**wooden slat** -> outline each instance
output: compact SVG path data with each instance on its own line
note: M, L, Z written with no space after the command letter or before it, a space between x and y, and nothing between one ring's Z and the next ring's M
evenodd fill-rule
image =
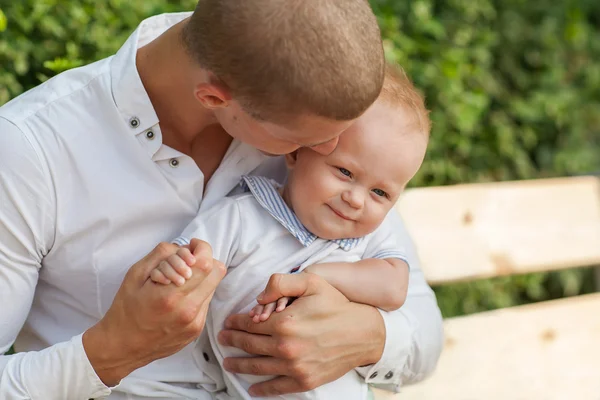
M600 264L600 181L594 177L563 178L484 184L475 184L414 189L407 191L399 201L397 206L415 242L428 281L434 284L452 281L549 270L570 267Z
M431 378L415 385L405 387L399 395L393 395L377 391L376 400L529 400L533 399L554 400L576 399L581 400L600 400L600 293L500 310L445 320L446 344L436 371Z

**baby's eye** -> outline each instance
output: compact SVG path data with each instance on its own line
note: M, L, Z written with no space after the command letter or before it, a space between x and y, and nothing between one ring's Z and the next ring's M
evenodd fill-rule
M338 167L338 170L344 175L350 177L352 176L352 173L348 170L344 168L340 167Z
M378 196L383 197L387 197L387 193L384 191L380 189L373 189L372 191Z

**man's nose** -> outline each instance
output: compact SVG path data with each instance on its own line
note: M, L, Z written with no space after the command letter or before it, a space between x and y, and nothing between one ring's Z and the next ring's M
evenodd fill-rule
M311 149L323 155L328 155L335 150L339 140L339 136L328 141L315 146L312 146Z

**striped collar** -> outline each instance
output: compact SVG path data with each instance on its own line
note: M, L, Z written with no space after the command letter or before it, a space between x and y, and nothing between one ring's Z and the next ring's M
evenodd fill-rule
M280 186L278 183L265 177L257 176L243 176L241 184L245 191L250 191L260 205L293 235L303 246L307 247L317 239L317 236L310 232L300 221L292 210L287 205L277 190ZM332 240L339 245L343 250L348 251L352 249L358 245L363 238L348 238Z

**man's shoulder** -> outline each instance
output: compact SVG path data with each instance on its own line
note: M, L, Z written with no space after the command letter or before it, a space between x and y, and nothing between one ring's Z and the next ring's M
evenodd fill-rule
M59 107L64 106L65 118L68 118L69 112L75 112L72 107L75 102L71 101L71 96L81 93L87 90L92 90L89 85L99 78L106 77L107 79L106 83L110 84L109 69L110 61L110 57L91 64L66 71L59 74L51 78L45 82L29 90L0 107L0 117L21 128L24 121L39 113L45 109L52 107ZM76 105L80 105L79 101Z

